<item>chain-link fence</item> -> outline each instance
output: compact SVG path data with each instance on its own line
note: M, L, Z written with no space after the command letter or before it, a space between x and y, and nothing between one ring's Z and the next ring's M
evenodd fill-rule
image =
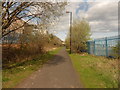
M93 54L99 56L114 57L116 56L114 54L116 53L117 54L114 49L115 48L119 49L116 47L119 47L120 35L118 36L107 37L105 38L95 39L87 42L88 49L88 53L91 54Z

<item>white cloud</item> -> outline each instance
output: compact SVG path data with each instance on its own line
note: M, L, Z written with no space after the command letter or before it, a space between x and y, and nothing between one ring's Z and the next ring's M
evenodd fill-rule
M65 32L63 31L67 31L67 33L70 27L70 17L69 13L66 13L66 11L68 11L72 12L74 18L75 16L76 18L76 10L78 7L79 3L73 2L70 3L67 4L69 5L67 5L65 10L64 15L59 18L59 22L57 22L57 24L53 27L55 28L51 27L53 28L49 31L52 31L50 32L55 31L58 33L62 31ZM55 32L53 32L53 33L54 33Z
M60 36L63 41L66 37L70 27L70 14L65 12L68 11L72 12L73 18L76 18L77 17L76 13L76 9L79 8L79 4L81 3L75 2L69 2L71 3L67 3L69 4L67 5L65 10L64 15L59 18L59 22L54 26L54 29L53 26L51 30L50 28L50 32L52 32L54 34L58 34L58 38ZM64 35L59 35L59 33L62 34Z
M84 2L72 2L67 5L69 6L67 6L65 11L71 11L73 14L73 19L78 18L76 19L85 18L88 20L91 27L92 34L94 32L95 34L95 32L99 33L104 32L102 33L109 32L115 32L115 34L117 30L118 32L118 2L88 2L89 6L89 7L88 11L79 10L78 14L76 16L76 10L80 7L78 6ZM60 19L60 21L56 24L58 25L54 26L54 29L57 33L62 32L64 33L65 32L69 30L69 21L70 19L69 14L65 13ZM81 18L76 17L78 16ZM66 36L62 37L65 38L65 37Z
M118 29L118 3L116 2L98 2L94 3L88 11L84 13L84 17L88 20L91 26L91 30L94 31L100 31L98 32L104 31L108 32L109 31L117 31Z
M52 27L52 31L53 29L57 32L61 31L68 30L69 26L69 15L65 15L59 18L59 22L58 22L54 25L54 29L52 25L51 29Z

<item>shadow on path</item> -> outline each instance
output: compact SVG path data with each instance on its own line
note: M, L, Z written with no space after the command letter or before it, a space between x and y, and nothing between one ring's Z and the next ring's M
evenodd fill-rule
M59 55L54 55L54 56L53 60L48 61L46 64L49 66L53 65L51 66L56 65L57 65L61 63L64 63L65 61L64 57L63 57Z

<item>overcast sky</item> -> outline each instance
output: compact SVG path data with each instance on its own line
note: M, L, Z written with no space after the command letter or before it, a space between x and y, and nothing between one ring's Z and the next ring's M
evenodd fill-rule
M89 23L91 27L91 31L92 35L91 38L99 38L109 36L113 36L118 35L118 2L112 2L108 1L110 2L105 1L99 2L88 2L88 0L83 0L83 2L71 2L66 6L66 10L64 11L71 11L73 13L73 17L74 21L76 19L80 19L85 18ZM62 16L61 16L60 20L57 24L57 25L53 26L55 27L50 30L56 35L63 40L65 40L67 34L69 29L69 15L70 14L66 13Z

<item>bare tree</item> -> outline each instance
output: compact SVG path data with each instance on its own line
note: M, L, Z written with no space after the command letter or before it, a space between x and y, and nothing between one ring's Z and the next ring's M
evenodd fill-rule
M65 2L58 3L46 2L2 2L2 37L3 37L21 28L25 25L25 23L29 22L33 20L38 20L40 24L42 21L44 24L49 23L56 18L62 14L62 10L63 10L66 4ZM13 29L8 29L12 23L16 21L17 20L24 20L25 22L21 25L17 27L11 28Z

